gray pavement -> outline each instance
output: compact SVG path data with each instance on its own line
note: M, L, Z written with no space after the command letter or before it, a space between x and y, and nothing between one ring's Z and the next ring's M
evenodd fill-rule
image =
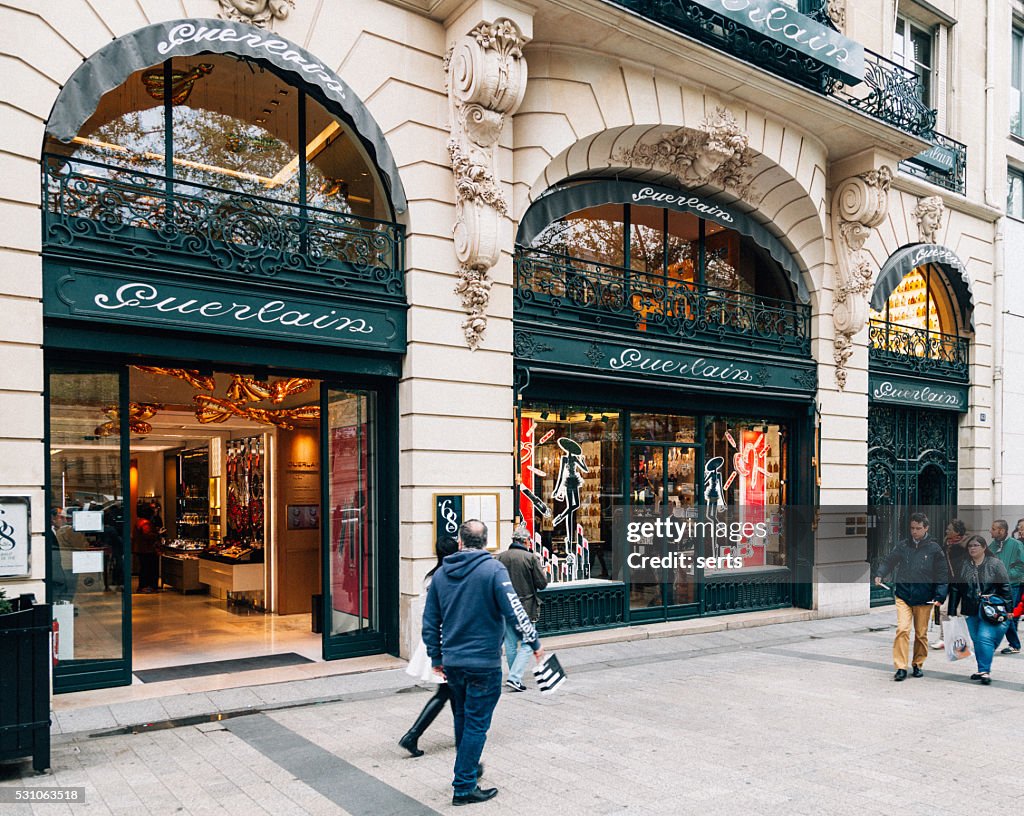
M554 695L505 694L498 707L485 754L485 784L499 787L499 797L468 812L486 814L755 814L759 816L814 814L934 814L1020 810L1024 792L1007 764L1024 711L1024 655L996 657L992 687L970 683L973 661L951 664L938 651L929 655L925 677L894 684L890 661L893 611L884 609L868 615L566 649L559 653L571 680ZM66 728L54 745L52 774L35 778L28 762L0 764L0 786L85 786L87 804L0 805L5 816L27 814L340 814L390 816L452 812L450 780L454 755L451 718L444 713L420 743L427 755L411 759L395 744L428 697L399 671L332 679L337 697L305 702L279 688L275 704L257 687L245 700L249 713L223 720L126 734Z

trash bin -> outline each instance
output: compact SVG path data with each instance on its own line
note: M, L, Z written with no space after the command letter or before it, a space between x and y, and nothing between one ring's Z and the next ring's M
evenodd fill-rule
M322 634L323 630L323 594L312 594L311 619L311 631L315 634Z
M50 638L52 630L52 612L49 604L33 604L34 597L24 595L12 601L14 611L0 615L0 698L0 761L32 756L34 771L41 773L50 767L50 728L49 705L52 650Z

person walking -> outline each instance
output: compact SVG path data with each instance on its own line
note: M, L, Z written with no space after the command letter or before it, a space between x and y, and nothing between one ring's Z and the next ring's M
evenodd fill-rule
M422 682L436 683L436 692L426 703L413 725L399 741L399 745L415 757L423 756L424 751L418 747L418 740L432 723L450 700L450 691L446 682L434 673L421 636L407 668L406 672ZM435 547L437 562L424 578L422 600L414 612L413 619L421 622L425 600L434 574L442 566L444 558L458 552L458 542L450 536L442 536L436 543Z
M974 647L978 672L971 675L971 680L979 680L984 686L991 683L991 664L995 650L1009 627L1009 619L997 623L989 621L982 613L983 601L995 602L996 597L1005 604L1011 588L1007 569L1000 559L991 553L982 536L972 536L966 541L968 557L964 562L958 579L962 613L966 619Z
M881 563L874 579L875 585L881 585L883 578L895 572L894 593L896 597L897 629L893 647L893 658L896 669L894 681L903 681L907 676L910 665L908 658L911 624L914 629L912 676L923 677L922 667L928 653L927 629L933 608L941 605L947 596L949 578L947 562L940 546L928 535L929 522L925 513L911 513L909 525L909 538L902 541Z
M944 546L950 577L950 583L946 607L946 618L956 617L959 603L959 595L956 582L962 565L967 556L965 548L965 543L967 536L966 525L962 520L955 518L948 523L945 532ZM945 648L943 627L940 620L939 637L935 642L929 643L932 649L941 650Z
M1009 588L1010 596L1004 598L1010 608L1014 608L1021 601L1021 590L1024 583L1024 543L1010 537L1007 520L999 519L992 523L990 530L992 541L988 546L991 553L999 559L1006 568L1009 578ZM1011 620L1004 634L1009 645L1001 650L1001 654L1018 654L1022 649L1015 618Z
M532 623L539 619L540 601L537 593L546 587L548 582L538 555L529 549L527 544L531 539L524 523L520 524L513 533L512 542L507 550L496 556L507 570L514 589ZM523 641L516 627L506 622L505 627L505 655L510 669L506 684L513 692L527 691L522 679L532 651L529 645Z
M133 556L138 563L139 573L137 592L146 594L159 592L159 556L157 548L160 538L158 528L153 524L154 509L150 503L140 502L137 508L137 518L132 532L131 543Z
M501 650L505 622L513 624L533 651L538 664L543 658L543 651L536 631L514 590L506 568L486 551L487 526L476 519L465 521L459 528L459 552L446 558L440 570L435 573L428 592L423 622L422 635L435 672L446 679L451 693L457 752L454 769L452 805L459 806L488 801L498 794L497 788L480 789L478 766L495 706L500 696L502 683Z

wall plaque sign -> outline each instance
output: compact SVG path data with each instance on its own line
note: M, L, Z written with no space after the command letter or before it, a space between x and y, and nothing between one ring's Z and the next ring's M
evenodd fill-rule
M23 496L0 496L0 577L28 577L30 573L30 549L31 527L30 498Z
M448 494L434 494L434 541L443 536L450 536L457 539L459 526L467 519L477 519L484 522L488 529L487 550L497 550L500 546L500 497L498 493L452 493Z
M243 336L275 337L301 342L395 350L404 349L404 319L400 322L387 310L364 305L342 304L325 299L319 302L293 296L264 295L242 285L232 288L200 283L170 283L145 275L132 276L116 273L55 267L47 269L48 285L57 296L45 298L45 312L48 317L71 317L115 323L142 325L152 328L186 329Z
M927 383L895 376L881 376L872 374L869 378L869 396L872 401L926 408L962 412L966 412L968 407L968 387L930 382Z

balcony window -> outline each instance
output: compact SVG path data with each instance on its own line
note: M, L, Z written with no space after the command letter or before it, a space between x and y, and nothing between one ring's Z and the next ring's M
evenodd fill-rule
M1007 174L1008 185L1007 204L1007 214L1015 218L1024 220L1024 172L1010 167Z
M1024 136L1024 31L1015 28L1012 34L1010 119L1010 127L1011 133L1017 136Z
M931 108L935 104L932 91L932 79L934 71L934 36L932 32L916 25L902 17L897 17L893 53L893 61L916 74L919 82L918 93L920 101L927 107Z
M927 264L910 271L890 295L883 311L870 310L869 340L872 362L926 373L965 376L967 371L967 340L959 336L954 302L942 272L933 264Z

